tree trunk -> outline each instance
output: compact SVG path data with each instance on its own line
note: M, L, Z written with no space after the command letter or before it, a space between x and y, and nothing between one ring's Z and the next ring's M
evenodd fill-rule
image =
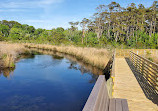
M150 30L149 34L150 38L152 34L152 28L153 28L152 24L152 20L151 19L150 26Z
M82 35L82 45L83 43L83 39L84 37Z
M133 38L134 36L134 27L133 29Z
M127 27L127 31L126 36L128 40L130 40L129 35L129 27Z
M108 33L108 37L110 38L110 23L109 21Z
M142 20L142 22L141 31L143 31L144 27L144 21ZM144 17L144 15L143 13L143 18L141 19L145 18Z
M154 25L153 34L155 34L156 26L156 19L155 17Z
M115 40L117 43L118 39L118 34L119 34L117 30Z

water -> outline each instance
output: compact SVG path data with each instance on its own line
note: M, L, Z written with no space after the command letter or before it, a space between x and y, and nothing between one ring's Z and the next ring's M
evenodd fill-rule
M83 109L84 105L87 100L90 93L97 79L98 75L94 75L89 71L85 69L85 67L75 62L62 57L57 56L45 55L36 55L34 56L35 57L22 59L16 63L16 67L14 71L10 70L5 70L1 72L0 79L0 111L80 111Z

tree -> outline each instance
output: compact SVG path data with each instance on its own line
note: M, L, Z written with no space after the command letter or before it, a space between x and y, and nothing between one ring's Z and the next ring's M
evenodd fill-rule
M48 41L53 42L55 44L59 44L65 41L65 39L66 41L65 36L63 32L64 31L63 28L56 28L58 29L53 29L51 30L51 34L52 35L48 36Z
M24 31L20 28L11 28L9 38L13 40L22 40L25 36L25 35Z
M27 29L27 31L30 33L28 34L33 34L35 32L35 28L33 26L29 26Z
M3 37L8 37L9 33L9 26L1 24L0 25L0 32L5 36Z
M0 41L3 41L4 39L3 33L0 32Z
M82 34L83 32L82 37L82 45L83 43L83 39L84 39L87 28L87 24L89 23L89 19L84 18L80 23L80 25L82 28ZM87 40L86 39L86 41L87 41Z
M71 26L71 30L73 31L77 30L77 25L78 27L79 22L69 22L69 23Z
M39 28L35 30L34 33L36 36L40 35L44 30L40 28Z

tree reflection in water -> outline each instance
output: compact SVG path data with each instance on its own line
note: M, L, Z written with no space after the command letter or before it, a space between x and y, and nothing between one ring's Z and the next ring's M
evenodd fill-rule
M87 68L82 65L78 65L77 62L69 60L70 66L67 68L72 69L79 70L80 71L82 75L87 74L87 73L91 75L92 79L88 82L91 83L95 83L98 77L98 75L90 73L91 71L87 69L85 69Z

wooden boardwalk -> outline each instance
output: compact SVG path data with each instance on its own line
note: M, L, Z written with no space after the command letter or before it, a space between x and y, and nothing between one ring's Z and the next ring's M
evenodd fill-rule
M114 71L115 75L114 82L113 97L116 98L122 98L127 99L130 111L158 111L158 106L151 101L152 100L147 99L145 95L136 78L134 74L128 64L124 57L120 58L117 58L116 56L115 61L115 67Z

